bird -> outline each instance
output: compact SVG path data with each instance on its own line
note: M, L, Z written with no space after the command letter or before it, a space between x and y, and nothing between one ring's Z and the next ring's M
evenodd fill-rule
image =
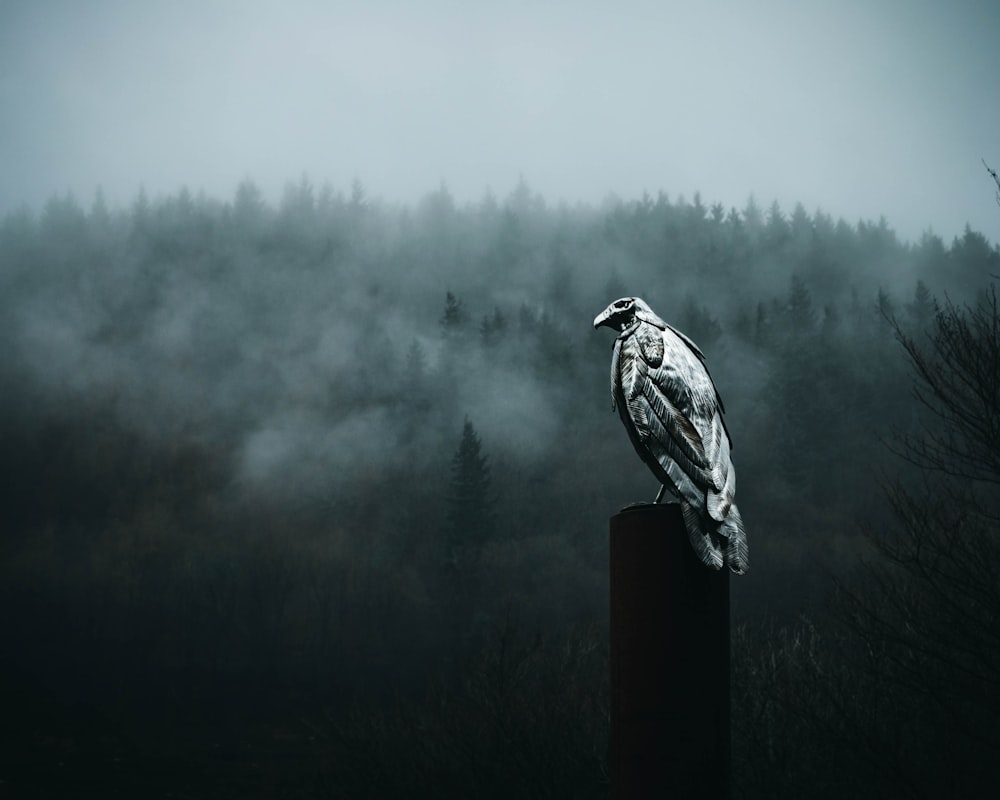
M748 572L750 564L747 537L742 517L735 503L736 472L731 457L732 441L724 420L724 405L706 366L704 352L686 335L662 320L641 297L623 297L613 302L594 319L594 329L606 326L618 332L613 348L611 367L612 408L617 410L636 451L662 485L653 503L660 503L668 491L678 499L689 540L701 562L716 571L725 567L738 575Z

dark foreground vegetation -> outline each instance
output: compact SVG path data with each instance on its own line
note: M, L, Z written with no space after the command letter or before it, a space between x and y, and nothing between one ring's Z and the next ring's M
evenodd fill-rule
M1000 482L1000 318L991 281L1000 271L1000 252L973 230L947 244L929 232L917 243L900 243L884 221L850 224L802 209L727 209L663 195L601 207L549 207L522 184L510 197L457 208L443 187L412 209L369 201L359 185L346 197L302 180L272 209L248 182L226 203L182 193L117 211L57 197L40 213L9 214L0 227L0 529L0 793L18 797L607 797L607 519L628 501L652 499L657 489L609 408L609 339L589 327L594 314L619 295L638 294L701 344L726 403L754 569L733 582L733 792L744 798L968 796L1000 778L1000 592L997 487Z

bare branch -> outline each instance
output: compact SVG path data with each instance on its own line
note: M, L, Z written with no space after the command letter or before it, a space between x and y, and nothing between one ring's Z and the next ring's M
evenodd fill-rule
M908 356L915 376L914 395L929 413L929 418L918 435L898 435L890 448L915 465L947 475L989 484L1000 484L1000 312L995 287L991 286L973 306L959 307L949 303L937 310L928 346L921 345L890 315L886 316Z
M996 171L991 168L985 161L985 159L982 159L984 166L997 185L998 189L997 193L995 197L997 204L1000 205L1000 177Z

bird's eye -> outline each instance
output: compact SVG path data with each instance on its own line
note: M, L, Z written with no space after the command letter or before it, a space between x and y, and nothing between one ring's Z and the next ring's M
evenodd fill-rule
M614 303L616 308L627 308L630 304L630 300L619 300Z

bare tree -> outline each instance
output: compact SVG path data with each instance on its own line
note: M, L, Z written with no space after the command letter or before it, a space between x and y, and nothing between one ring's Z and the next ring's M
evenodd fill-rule
M898 434L890 447L921 471L922 479L910 486L899 480L887 481L885 489L895 524L867 531L878 558L866 566L863 582L842 587L840 613L857 646L859 677L891 699L898 734L912 740L907 748L920 796L933 796L945 790L965 792L997 778L996 756L1000 753L1000 471L1000 315L995 286L990 286L973 306L939 305L925 344L904 331L896 319L889 319L914 371L914 394L926 413L922 425L913 433Z
M995 285L991 285L973 306L956 306L950 303L936 309L934 324L927 347L905 332L894 318L890 320L915 372L914 395L929 414L918 432L897 434L895 452L920 468L968 483L971 489L979 484L1000 485L1000 316Z

